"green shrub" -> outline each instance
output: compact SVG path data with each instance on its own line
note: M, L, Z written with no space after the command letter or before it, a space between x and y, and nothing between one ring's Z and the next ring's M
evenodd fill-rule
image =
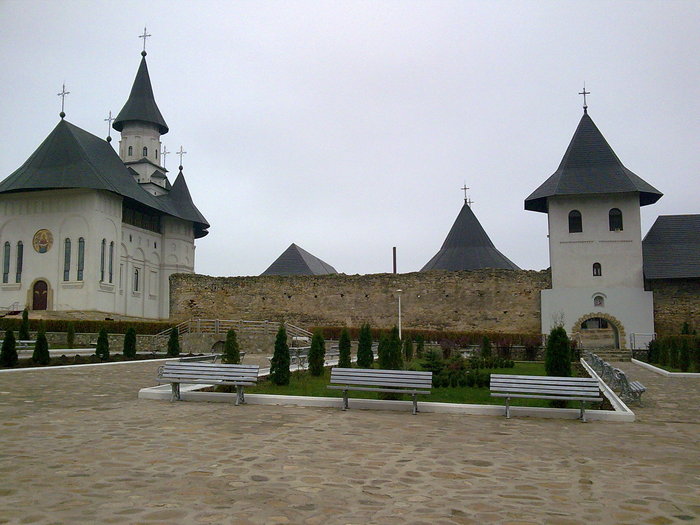
M234 329L227 330L227 332L222 359L222 362L230 364L240 364L241 361L239 344L237 340L237 335Z
M669 363L669 343L665 340L661 340L659 343L659 358L658 363L663 366L667 366Z
M95 355L103 361L109 360L110 353L109 350L109 343L107 330L104 328L102 328L99 333L97 341L96 350Z
M135 329L132 327L127 330L127 331L124 337L123 346L123 354L126 359L133 359L136 357L137 347L136 333Z
M170 332L170 333L167 345L167 355L171 357L175 357L179 356L180 352L179 335L177 327L173 327Z
M394 327L389 336L384 336L380 342L380 347L378 351L378 356L379 368L388 370L392 369L399 370L403 368L403 362L401 352L401 341L398 335L398 328Z
M414 351L412 338L408 335L403 342L403 357L405 362L409 362L413 360Z
M692 333L690 326L690 324L686 321L685 321L682 326L681 333L683 335L691 335Z
M482 339L480 346L480 352L482 357L485 358L491 357L492 351L492 347L491 342L488 337L484 336Z
M658 340L654 339L654 340L650 341L648 345L648 362L654 364L659 363L660 355L660 344Z
M347 368L351 367L351 342L349 333L347 329L342 329L339 340L339 358L338 367L343 368Z
M308 355L308 369L311 375L317 377L323 375L325 360L325 342L321 331L318 330L313 333L311 345Z
M670 367L675 368L679 368L679 347L677 341L673 340L670 340L668 345L669 357L669 361L668 363Z
M528 361L535 361L537 356L537 352L538 346L536 345L530 344L526 344L525 347L525 359Z
M30 340L29 329L29 317L28 310L29 309L25 308L22 313L22 318L18 334L18 340Z
M49 347L43 325L39 329L36 339L34 350L32 357L32 361L36 364L44 366L49 364L51 359L50 356Z
M13 367L17 365L18 361L18 355L16 349L16 341L12 330L7 330L0 351L0 366L5 367Z
M67 326L66 333L66 341L67 347L71 349L75 347L75 327L73 322L69 322Z
M679 367L682 372L687 372L690 368L690 343L689 338L685 337L680 341L679 354Z
M433 372L433 378L442 371L444 367L444 363L441 357L441 353L435 349L428 351L425 361L422 365L424 370Z
M270 363L270 371L269 378L272 383L276 385L288 385L290 380L290 357L285 326L281 324L278 330L276 337L273 356Z
M357 366L360 368L371 368L374 360L374 357L372 351L372 336L371 329L369 324L363 324L360 330L358 339L357 362Z
M545 357L545 369L548 376L571 377L571 348L570 341L563 327L559 326L552 329L547 342Z
M422 359L424 355L424 346L425 342L423 336L419 334L416 338L416 356L418 359Z

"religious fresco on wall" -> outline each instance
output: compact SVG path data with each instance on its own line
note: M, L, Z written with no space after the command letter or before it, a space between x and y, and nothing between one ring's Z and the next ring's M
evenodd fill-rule
M35 251L41 254L48 252L51 248L53 244L53 235L49 230L45 229L39 229L34 235L32 242L33 247Z

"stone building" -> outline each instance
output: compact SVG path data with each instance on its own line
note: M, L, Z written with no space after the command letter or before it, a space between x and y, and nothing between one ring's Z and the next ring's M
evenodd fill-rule
M192 273L194 269L194 240L206 235L209 225L192 201L181 166L174 183L170 183L162 163L160 138L168 129L155 101L144 53L128 99L112 126L121 133L119 156L108 142L65 120L63 110L59 123L24 164L0 183L0 241L3 251L3 271L0 286L0 306L16 305L19 309L67 311L90 311L158 319L169 318L169 276L174 273Z

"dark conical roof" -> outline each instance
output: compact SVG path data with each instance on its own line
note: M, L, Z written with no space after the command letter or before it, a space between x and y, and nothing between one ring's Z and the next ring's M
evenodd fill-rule
M114 129L121 132L125 123L129 121L138 121L150 123L157 125L161 135L167 133L169 129L162 116L155 101L147 66L144 54L142 59L128 99L121 111L119 113L113 124Z
M62 119L37 149L24 164L0 183L0 193L22 192L40 190L82 188L109 191L161 213L195 222L195 237L204 236L209 225L193 204L182 174L178 177L172 190L167 194L157 197L142 188L108 142Z
M270 265L271 266L260 275L314 275L337 274L338 272L334 268L318 258L307 252L293 243Z
M538 188L525 200L525 209L547 213L547 198L559 195L587 195L632 192L639 192L640 206L654 204L663 194L624 166L586 112L582 117L558 169Z
M420 271L424 271L437 269L457 271L462 270L471 270L485 268L520 269L498 250L497 250L474 214L469 205L465 203L442 246L438 252Z

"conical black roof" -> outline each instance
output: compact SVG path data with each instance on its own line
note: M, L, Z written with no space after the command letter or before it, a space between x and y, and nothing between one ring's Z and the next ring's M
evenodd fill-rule
M474 214L469 205L465 203L442 246L438 252L420 271L424 271L437 269L457 271L462 270L471 270L485 268L520 269L498 250L497 250Z
M201 238L209 233L205 230L210 226L204 217L194 204L187 186L184 175L181 169L169 192L158 198L165 198L171 201L179 212L179 217L196 223L195 234L195 238Z
M166 134L169 129L162 116L155 101L144 53L127 102L119 113L113 124L114 129L121 132L125 122L132 121L140 121L154 124L158 126L161 135Z
M548 179L525 200L525 210L548 213L547 198L558 195L586 195L632 192L639 192L640 206L655 203L663 194L624 166L587 113L585 112L581 119L572 139L558 168Z
M318 258L307 252L293 243L270 265L271 266L260 275L314 275L337 274L338 272L334 268Z

